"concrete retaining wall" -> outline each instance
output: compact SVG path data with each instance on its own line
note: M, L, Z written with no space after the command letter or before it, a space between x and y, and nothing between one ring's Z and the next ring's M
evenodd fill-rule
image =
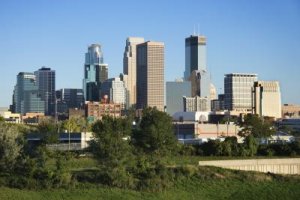
M288 159L260 159L238 160L229 160L207 161L199 161L199 165L202 166L213 166L231 169L250 171L268 172L280 174L299 174L300 176L300 158L292 158Z

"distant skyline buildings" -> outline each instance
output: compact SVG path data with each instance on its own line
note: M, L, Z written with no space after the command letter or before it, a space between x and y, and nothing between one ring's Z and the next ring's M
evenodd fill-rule
M118 77L114 78L111 78L106 80L102 83L101 90L101 96L103 100L106 94L108 98L108 103L121 104L123 109L125 105L127 98L127 90L126 90L124 82Z
M24 115L27 113L44 113L45 111L45 101L42 100L36 80L36 76L32 73L28 72L20 72L17 76L17 82L15 86L13 98L13 105L12 107L14 108L13 112L18 113Z
M107 78L108 80L108 65L104 63L104 61L103 54L101 49L101 45L97 44L93 44L88 47L88 51L85 55L84 73L83 86L84 96L86 101L100 101L101 99L101 85Z
M144 38L140 37L128 37L126 40L126 44L124 53L123 58L123 74L125 75L124 79L125 87L126 87L128 92L127 107L129 107L134 106L135 108L137 98L136 94L137 92L137 88L136 84L137 78L137 45L142 43L144 42Z
M207 112L211 111L211 107L210 98L206 97L202 97L198 96L190 97L183 96L183 111L186 112Z
M55 106L56 96L55 92L56 82L56 77L55 70L50 70L52 69L47 67L43 67L38 70L34 72L34 73L36 77L36 83L38 88L39 94L41 98L45 103L45 115L50 115L54 116L55 114Z
M201 71L207 71L207 65L206 58L207 60L206 51L206 37L202 35L191 35L191 36L185 39L185 69L184 76L185 80L189 80L189 79L191 75L194 70Z
M165 101L165 96L164 65L164 43L158 42L149 41L144 43L137 45L137 108L141 109L145 107L156 107L159 111L164 111Z
M276 119L281 118L282 114L281 106L281 97L280 86L278 81L255 81L252 90L253 93L252 96L253 113L258 115L261 116L273 117Z
M84 107L84 97L83 90L78 88L62 88L64 89L57 90L56 93L56 97L59 102L63 102L66 103L68 109L71 108L75 108L79 109Z
M185 81L181 79L173 81L167 81L166 84L166 110L168 114L172 116L174 114L177 112L183 111L184 107L183 100L183 96L191 96L191 82L189 81Z
M206 37L202 35L192 35L185 39L185 66L184 79L191 82L191 98L198 97L192 102L200 103L198 99L202 99L201 100L201 105L206 103L207 105L198 107L194 106L196 110L200 109L201 110L210 110L211 106L210 95L211 79L210 74L207 69L206 41ZM186 97L185 100L184 105L186 108L186 103L190 101L186 100L190 98Z
M252 87L254 86L254 82L258 80L257 74L251 73L233 73L229 74L225 74L224 81L224 93L225 97L224 102L224 106L226 110L235 111L246 113L251 113L252 111Z
M224 83L225 94L218 96L223 98L216 99L217 91L215 87L210 80L210 74L206 69L206 38L203 36L191 36L186 39L186 46L189 50L186 54L187 63L195 63L185 68L192 70L188 80L180 79L174 82L164 82L164 43L151 41L143 42L144 38L137 38L131 37L127 38L125 50L123 58L123 74L115 78L108 78L108 65L103 63L103 53L99 44L93 44L88 47L88 51L85 55L83 89L64 89L55 92L56 77L55 70L51 70L51 68L43 67L36 71L31 76L29 72L26 76L30 81L18 77L18 80L13 97L13 106L10 106L14 112L20 111L23 115L29 112L35 112L42 109L47 116L55 116L58 110L60 114L68 113L68 108L83 108L84 101L119 104L122 110L127 109L136 105L137 110L146 107L155 107L159 110L168 112L171 115L176 112L195 112L200 111L204 112L224 110L234 111L235 114L244 113L254 113L264 116L273 116L276 118L280 115L280 111L281 96L278 82L274 83L263 81L257 82L257 74L241 73L237 73L225 74ZM132 97L136 96L136 104L131 104L134 100L130 102L129 89L132 89ZM270 104L269 102L272 98L278 99ZM276 107L276 113L272 108L271 104ZM44 102L44 107L40 107L40 102ZM29 89L22 89L27 84ZM83 98L85 90L87 98ZM197 40L196 46L191 45ZM277 92L272 94L273 90Z

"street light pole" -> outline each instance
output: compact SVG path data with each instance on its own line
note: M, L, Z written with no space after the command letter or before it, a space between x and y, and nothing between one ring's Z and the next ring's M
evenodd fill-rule
M68 121L68 131L69 141L69 145L68 149L70 152L70 121Z

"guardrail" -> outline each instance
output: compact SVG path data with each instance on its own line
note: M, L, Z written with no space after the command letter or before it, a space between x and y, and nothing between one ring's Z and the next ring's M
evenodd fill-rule
M66 151L70 150L72 151L81 150L83 149L81 145L81 143L73 143L67 144L69 143L64 143L62 144L50 144L46 145L47 148L51 150Z

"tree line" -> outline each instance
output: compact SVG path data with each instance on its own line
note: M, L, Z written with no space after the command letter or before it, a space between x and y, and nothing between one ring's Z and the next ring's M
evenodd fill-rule
M105 115L102 120L86 127L92 130L95 138L85 151L96 160L96 167L89 169L71 170L66 167L67 160L74 159L74 152L67 152L51 151L46 148L47 143L57 142L58 124L43 122L36 127L8 124L0 121L0 185L22 188L37 189L64 187L68 188L83 184L93 183L116 187L143 190L158 191L168 187L178 180L196 175L202 176L198 170L192 170L187 166L170 166L166 160L181 155L224 156L285 155L300 155L300 147L299 142L283 145L258 145L257 138L270 136L274 131L268 122L252 115L246 116L241 123L242 128L239 134L245 138L244 143L238 143L236 137L227 137L223 142L211 140L199 146L187 145L181 145L177 141L174 133L171 116L154 108L145 108L141 118L136 119L134 115L130 114L124 118L115 118ZM35 146L29 145L26 140L26 133L36 131L42 134L42 142ZM80 120L72 124L68 121L64 123L69 128L75 124L80 124ZM137 121L136 126L132 126L132 121ZM83 121L81 127L87 124Z

